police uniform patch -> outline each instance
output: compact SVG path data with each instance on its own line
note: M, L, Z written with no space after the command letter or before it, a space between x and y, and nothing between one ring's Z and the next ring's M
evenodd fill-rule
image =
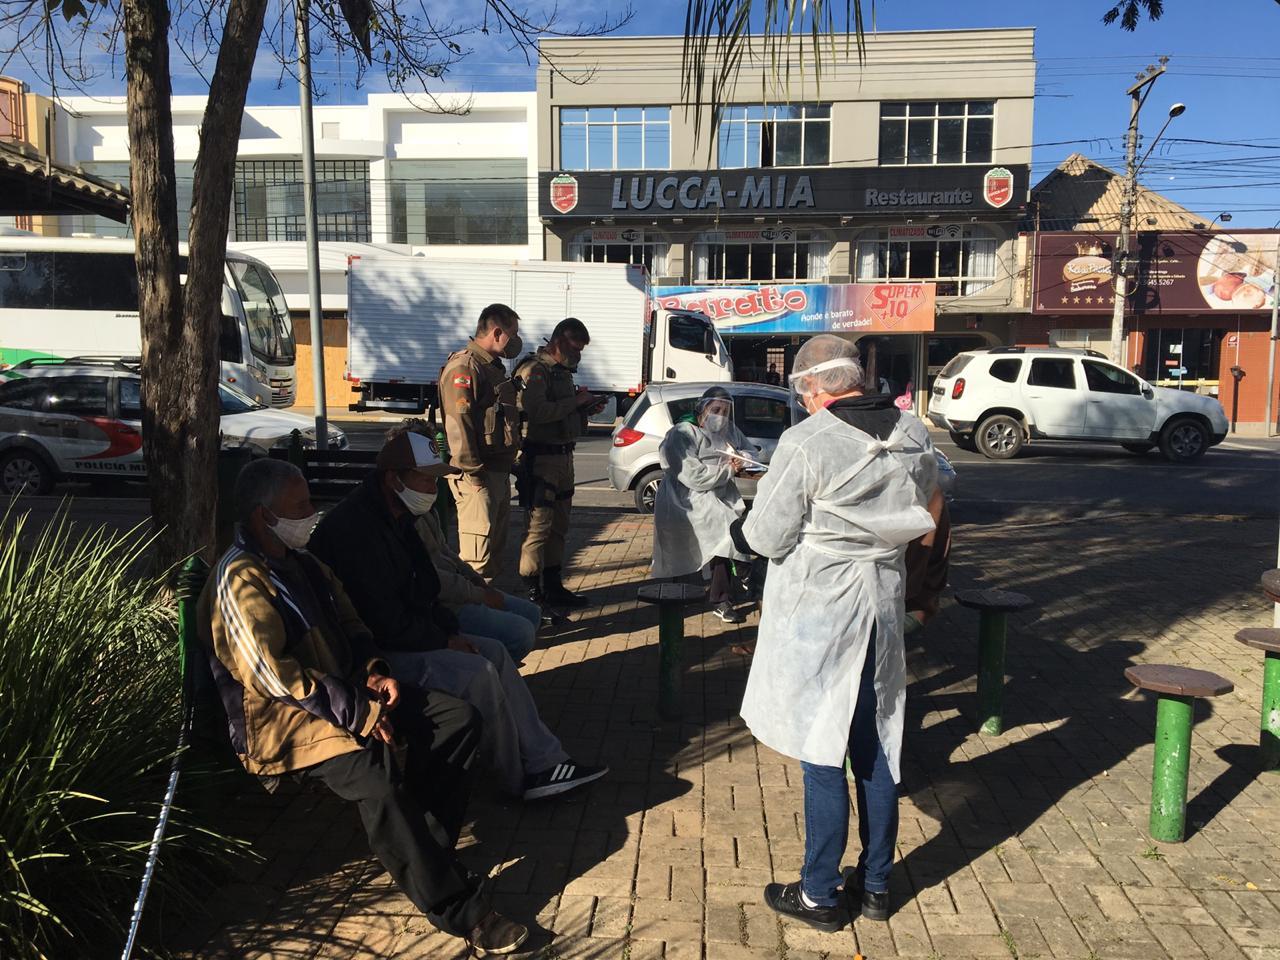
M471 376L464 374L459 374L454 377L452 382L454 386L464 388L470 388L472 384L472 380Z

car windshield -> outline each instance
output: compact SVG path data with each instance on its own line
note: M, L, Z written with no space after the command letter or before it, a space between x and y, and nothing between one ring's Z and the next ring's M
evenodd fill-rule
M266 405L224 384L219 384L220 411L222 415L231 415L249 412L256 410L266 409Z

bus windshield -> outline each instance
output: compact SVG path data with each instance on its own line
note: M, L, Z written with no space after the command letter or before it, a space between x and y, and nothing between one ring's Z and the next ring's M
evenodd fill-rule
M296 351L292 326L284 296L276 278L270 271L253 262L241 260L229 260L228 264L236 281L246 314L251 351L266 362L281 365L293 365Z

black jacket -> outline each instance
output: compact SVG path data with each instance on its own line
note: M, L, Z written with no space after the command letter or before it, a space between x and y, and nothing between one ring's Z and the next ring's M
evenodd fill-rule
M439 602L440 583L434 566L409 514L393 517L384 499L379 474L373 474L328 513L319 523L307 547L336 573L364 623L371 629L380 647L389 651L416 652L440 649L460 630L455 614Z

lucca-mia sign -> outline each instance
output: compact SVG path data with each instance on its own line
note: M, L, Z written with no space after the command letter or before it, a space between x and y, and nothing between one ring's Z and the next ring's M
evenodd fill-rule
M637 217L703 215L718 217L780 213L845 214L900 214L917 212L974 213L1018 206L1027 194L1028 166L1006 167L988 166L752 169L733 170L545 173L540 175L540 205L542 217Z

